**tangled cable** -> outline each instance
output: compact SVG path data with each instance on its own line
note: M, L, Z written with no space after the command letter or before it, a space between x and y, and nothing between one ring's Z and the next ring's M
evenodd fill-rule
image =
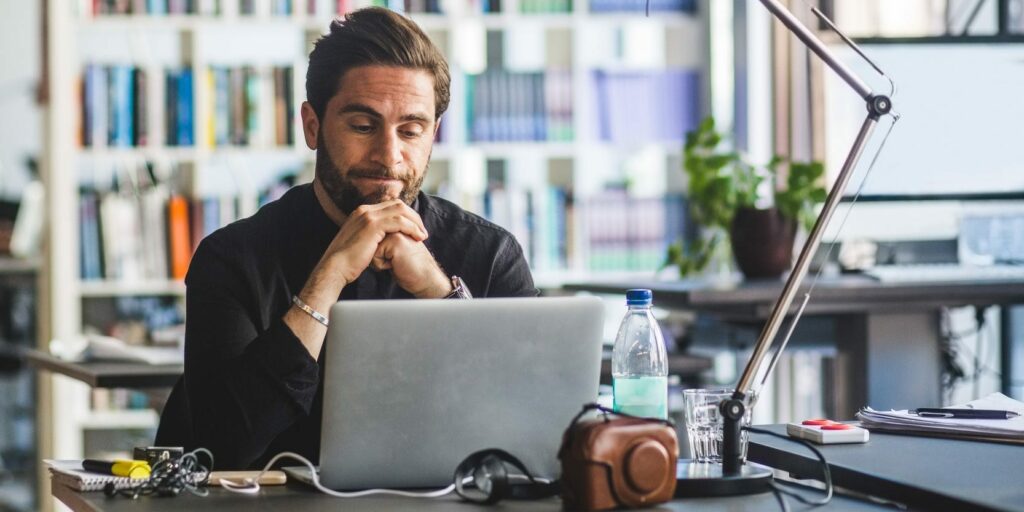
M152 467L150 476L126 488L118 489L114 483L108 483L104 488L104 493L108 496L118 495L135 499L141 496L153 495L174 497L186 490L197 496L205 497L208 493L207 489L200 487L207 482L214 463L213 453L204 448L198 448L175 459L165 459L158 462ZM205 465L199 461L198 454L204 454L209 460L209 464Z

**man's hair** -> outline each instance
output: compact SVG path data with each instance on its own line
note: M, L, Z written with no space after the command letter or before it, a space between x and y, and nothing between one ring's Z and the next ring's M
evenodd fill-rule
M447 63L439 50L414 22L390 10L378 7L369 7L346 14L344 19L336 19L331 23L330 32L317 40L310 55L306 79L307 98L317 116L322 119L328 102L337 91L346 72L356 67L375 65L420 69L428 72L434 78L435 104L435 119L439 119L446 110L450 99L450 76Z

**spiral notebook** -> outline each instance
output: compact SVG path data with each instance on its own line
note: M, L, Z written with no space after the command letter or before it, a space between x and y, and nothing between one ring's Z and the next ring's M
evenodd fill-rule
M131 478L87 471L83 469L81 460L60 460L44 459L43 463L47 464L53 482L59 483L79 492L102 491L108 483L114 483L116 489L124 489L142 481L144 479L131 479Z

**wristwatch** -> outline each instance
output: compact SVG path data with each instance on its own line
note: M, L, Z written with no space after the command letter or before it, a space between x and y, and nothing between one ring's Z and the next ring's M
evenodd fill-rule
M460 277L453 275L451 278L451 282L453 289L444 299L469 299L473 298L468 288Z

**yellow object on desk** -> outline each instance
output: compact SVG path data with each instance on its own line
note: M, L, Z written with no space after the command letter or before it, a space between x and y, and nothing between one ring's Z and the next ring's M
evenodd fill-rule
M111 461L105 461L86 459L82 461L82 467L87 471L98 473L131 478L132 479L141 479L148 478L151 473L151 469L147 461L137 460L126 460L122 459Z

